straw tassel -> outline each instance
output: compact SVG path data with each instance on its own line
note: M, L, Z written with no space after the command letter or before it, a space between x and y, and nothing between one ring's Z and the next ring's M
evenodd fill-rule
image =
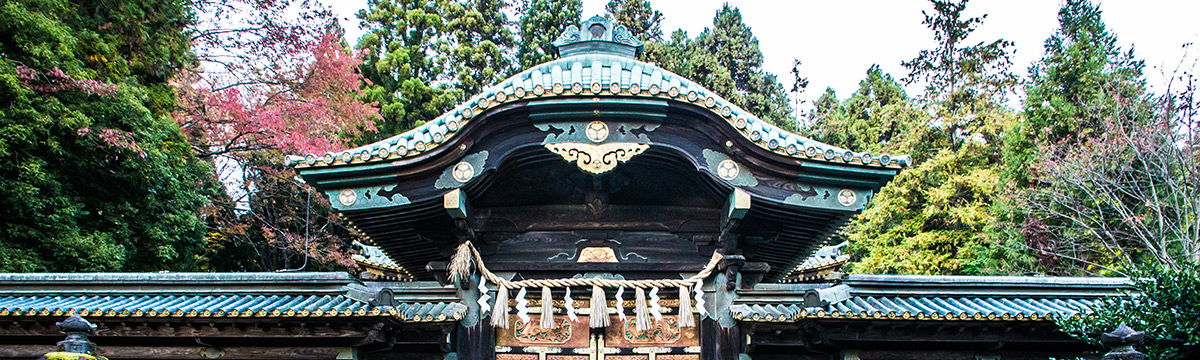
M695 326L689 291L687 287L682 285L678 287L679 295L679 310L677 322L679 328L689 327L693 327Z
M470 243L468 242L464 242L458 246L449 266L449 275L452 281L468 281L473 261Z
M607 311L605 293L602 288L596 285L593 285L590 312L590 328L604 328L610 326L610 320Z
M492 325L496 327L507 329L509 327L508 320L509 307L508 302L508 289L503 286L497 286L497 295L492 313Z
M541 306L541 320L540 324L542 329L551 329L554 327L553 310L553 302L550 288L545 286L542 287Z
M635 309L636 314L635 319L635 323L637 331L645 331L650 329L650 322L647 305L646 295L644 289L640 288L636 288Z

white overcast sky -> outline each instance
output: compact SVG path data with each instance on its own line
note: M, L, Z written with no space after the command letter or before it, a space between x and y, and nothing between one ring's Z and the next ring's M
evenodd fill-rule
M777 75L788 89L792 80L790 69L793 57L803 61L802 72L811 82L804 98L809 101L819 97L826 87L832 87L843 100L854 91L870 65L879 63L883 70L900 79L908 73L899 63L913 58L920 50L933 47L932 33L922 25L922 11L933 9L927 0L843 0L839 1L779 0L733 1L719 0L652 0L653 7L664 14L663 30L666 34L681 28L694 37L706 27L711 27L714 14L726 2L740 9L746 24L751 27L760 44L766 70ZM1185 55L1182 45L1200 41L1200 22L1195 21L1200 11L1200 0L1107 0L1099 2L1107 28L1116 34L1124 50L1135 44L1135 55L1147 62L1146 74L1151 86L1162 86L1161 68L1175 69ZM971 0L967 8L967 15L989 14L984 23L967 41L973 43L1004 38L1015 42L1014 72L1024 75L1030 63L1041 56L1045 39L1057 28L1057 12L1061 4L1059 0ZM354 14L366 5L366 0L341 0L332 5L353 44L362 33ZM583 0L583 18L604 13L605 0ZM1200 44L1187 54L1191 65L1200 55Z

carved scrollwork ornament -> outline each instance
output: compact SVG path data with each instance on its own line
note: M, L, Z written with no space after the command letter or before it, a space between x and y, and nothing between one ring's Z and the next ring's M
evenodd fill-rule
M625 162L649 148L648 144L626 143L586 144L581 143L559 143L544 145L547 149L561 156L566 160L575 163L580 169L593 174L600 174L610 171L620 163Z

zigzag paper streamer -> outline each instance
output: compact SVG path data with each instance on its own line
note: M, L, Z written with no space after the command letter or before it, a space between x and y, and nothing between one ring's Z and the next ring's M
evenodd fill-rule
M694 285L695 301L694 305L695 305L697 313L702 317L708 314L705 308L705 303L703 299L703 293L702 288L704 284L702 278Z
M565 300L565 308L568 316L571 322L578 322L577 316L575 313L575 308L573 304L574 301L571 297L571 291L570 287L566 287L566 292L564 300Z
M662 321L661 306L660 308L659 302L660 298L656 295L659 289L658 287L654 287L649 293L650 306L649 308L650 314L654 317L656 322Z
M480 297L477 302L480 308L480 318L485 317L490 308L487 301L491 299L488 293L488 289L486 286L486 277L480 276L480 282L477 288L480 292Z
M624 312L622 295L624 290L624 286L621 286L616 293L615 302L616 300L616 312L618 316L621 321L626 321L626 317Z
M526 289L523 287L521 287L518 293L516 301L517 303L517 309L518 311L517 316L521 319L523 323L528 324L531 318L528 315L528 310L527 306L528 302L525 298L526 294Z

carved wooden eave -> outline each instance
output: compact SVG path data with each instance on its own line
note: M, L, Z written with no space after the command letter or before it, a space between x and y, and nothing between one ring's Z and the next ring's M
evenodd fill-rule
M586 33L581 38L563 40L563 58L532 67L488 89L437 118L413 130L376 143L337 153L313 154L289 159L305 180L327 195L336 210L395 260L400 270L416 279L433 279L427 264L446 261L462 236L453 229L466 225L482 238L481 250L495 251L501 233L517 241L533 241L538 233L572 231L577 234L559 238L553 247L575 248L570 239L601 238L614 231L669 233L691 242L692 250L678 250L698 254L662 269L698 267L716 247L723 202L736 187L748 193L754 202L734 239L742 239L732 250L744 254L747 262L767 264L767 279L780 279L866 205L874 193L908 164L908 157L849 151L783 131L689 80L651 64L631 59L636 44L587 40ZM441 209L441 195L460 188L480 211L459 226ZM615 256L630 259L630 252L617 249ZM564 256L575 259L583 245ZM620 266L596 264L595 269ZM510 259L529 264L532 259Z

